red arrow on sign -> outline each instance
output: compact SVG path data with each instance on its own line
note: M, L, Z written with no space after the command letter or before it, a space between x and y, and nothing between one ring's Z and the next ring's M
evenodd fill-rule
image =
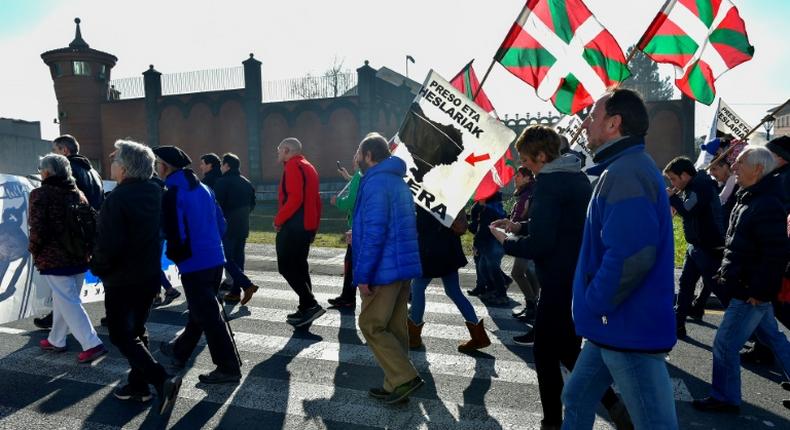
M471 165L473 166L478 162L488 160L490 159L490 155L487 153L482 155L476 156L473 153L466 157L465 161Z

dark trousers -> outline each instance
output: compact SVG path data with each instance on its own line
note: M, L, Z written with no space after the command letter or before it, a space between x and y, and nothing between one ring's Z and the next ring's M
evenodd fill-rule
M534 326L535 334L534 350L535 366L539 387L539 392L544 416L543 423L549 425L558 425L562 423L562 405L561 396L564 385L560 365L564 365L569 371L573 369L581 351L581 338L576 335L571 313L571 303L552 303L542 299L538 301ZM605 393L601 401L607 409L612 407L619 400L610 386Z
M141 284L123 286L105 285L105 304L109 336L112 343L130 363L131 370L128 376L128 384L137 391L147 392L149 383L154 385L159 391L168 375L163 366L155 360L148 349L148 339L145 325L155 296L160 288L160 279L156 277Z
M303 310L311 308L317 304L312 291L312 285L307 261L310 245L314 237L314 233L306 231L293 220L288 220L276 234L276 246L278 270L299 297L299 309Z
M676 313L678 322L683 322L690 312L697 282L702 278L703 284L707 289L713 292L726 308L729 302L729 298L722 292L722 288L714 281L713 277L716 273L721 263L721 255L716 251L708 251L692 245L688 245L681 274L679 280L679 292L678 292Z
M234 374L240 373L240 365L235 346L227 323L223 317L221 306L216 297L222 277L222 265L212 268L189 273L181 273L181 279L185 294L189 311L189 319L184 331L174 342L174 355L181 360L186 361L192 354L204 332L213 363L223 372Z
M246 237L231 237L226 235L223 239L223 248L225 253L226 261L225 268L233 280L233 285L230 291L231 294L240 294L242 289L246 289L253 284L244 273L245 253Z
M356 301L356 289L353 283L352 247L349 243L344 259L344 271L343 286L341 296L342 299L348 301Z

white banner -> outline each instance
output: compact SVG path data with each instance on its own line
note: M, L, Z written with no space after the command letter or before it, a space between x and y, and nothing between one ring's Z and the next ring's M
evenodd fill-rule
M435 72L431 70L403 122L395 141L398 145L393 154L407 162L407 174L405 179L415 199L415 203L429 211L446 226L450 226L456 216L465 206L486 174L502 156L516 137L514 132L486 112Z
M732 108L725 103L722 98L719 98L718 107L714 116L709 133L705 141L701 146L699 155L695 163L696 169L701 169L708 165L714 158L720 146L721 141L719 137L731 136L734 140L743 141L752 127L733 111Z
M39 273L33 266L32 257L28 250L28 199L30 191L40 185L38 181L19 176L0 174L0 213L2 217L0 224L0 324L48 312L52 306L51 290L41 282ZM104 300L104 288L99 279L90 272L87 272L80 296L83 303L100 301ZM173 285L178 285L178 273L174 264L162 255L162 270ZM105 182L105 186L112 188L114 184Z
M595 165L592 160L593 157L591 152L587 147L587 140L586 131L579 132L583 121L576 115L564 115L554 127L557 133L565 137L569 143L573 140L574 136L578 135L575 142L570 146L570 150L581 159L582 171Z
M732 136L737 140L745 140L747 133L753 128L748 124L739 116L720 98L717 112L714 121L714 126L711 131L715 130L723 134L728 134ZM715 139L718 136L714 135L708 135L708 141Z

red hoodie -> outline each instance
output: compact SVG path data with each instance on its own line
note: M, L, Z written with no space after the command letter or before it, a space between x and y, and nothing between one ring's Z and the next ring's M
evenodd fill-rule
M317 170L301 155L296 155L284 163L284 172L279 186L278 211L274 219L274 225L280 227L293 216L300 208L304 207L304 228L308 231L317 231L319 226L322 206L319 194L319 180Z

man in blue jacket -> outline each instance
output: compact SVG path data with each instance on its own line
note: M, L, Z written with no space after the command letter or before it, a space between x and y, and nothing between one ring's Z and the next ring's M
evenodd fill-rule
M163 219L162 223L167 242L166 254L177 266L180 273L189 311L189 319L185 329L173 343L163 342L160 349L163 354L170 357L175 367L184 367L204 332L213 363L218 367L210 373L198 375L202 383L236 383L241 380L240 362L229 327L222 314L221 306L216 297L218 292L225 260L221 238L226 230L225 219L209 187L201 183L193 171L187 167L192 163L189 157L176 146L162 146L152 150L157 158L157 171L167 186L162 205Z
M424 384L408 356L409 342L407 327L407 306L411 279L422 275L416 226L416 216L412 194L403 179L406 172L406 164L402 159L391 156L386 139L375 132L364 137L354 158L363 174L359 187L353 218L352 252L353 278L360 292L362 301L358 325L385 375L383 387L372 388L369 392L371 396L393 404L407 399L410 394Z
M563 392L565 411L563 429L592 429L598 401L608 386L614 382L619 389L635 428L678 429L673 390L665 361L666 355L677 341L674 311L673 229L668 198L661 174L645 149L644 137L650 123L643 100L632 90L616 89L600 98L583 124L596 165L586 171L600 177L595 187L588 207L582 245L573 283L573 316L577 334L585 338L586 342Z

